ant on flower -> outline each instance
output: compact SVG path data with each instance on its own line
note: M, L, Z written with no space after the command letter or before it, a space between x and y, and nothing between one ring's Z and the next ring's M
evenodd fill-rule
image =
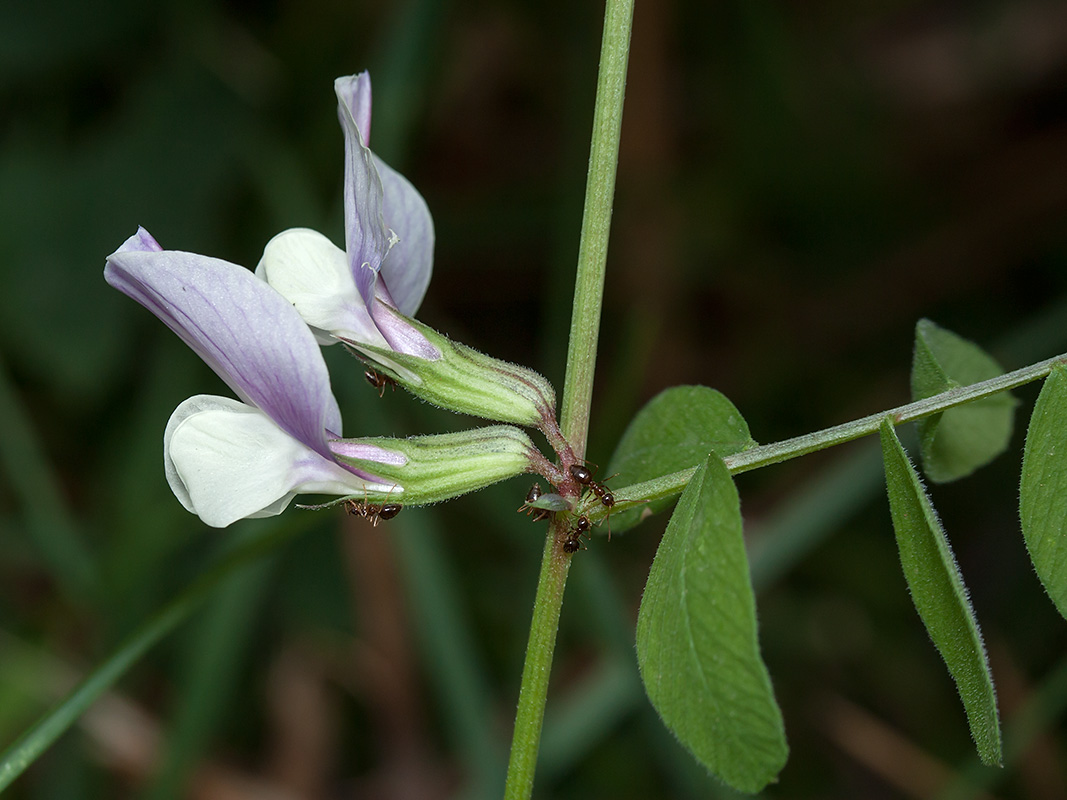
M389 377L376 371L372 368L368 368L364 373L364 377L372 387L379 389L379 398L383 397L386 386L390 386L395 391L396 385L396 381Z

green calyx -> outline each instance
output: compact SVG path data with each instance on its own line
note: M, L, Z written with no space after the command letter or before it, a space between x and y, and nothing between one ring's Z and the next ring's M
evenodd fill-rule
M382 482L395 481L397 486L396 501L407 505L423 505L439 502L478 490L504 479L530 471L532 459L540 455L525 432L511 426L499 425L454 433L412 437L404 439L385 438L346 439L333 442L331 448L339 460L373 474ZM346 445L354 451L365 451L368 446L383 451L384 460L392 463L345 455Z
M552 386L544 377L525 367L493 358L452 340L434 330L383 305L388 312L394 314L416 330L441 352L441 357L433 360L363 344L358 345L358 350L386 374L413 394L434 405L452 411L491 420L541 428L546 421L555 419L555 394Z

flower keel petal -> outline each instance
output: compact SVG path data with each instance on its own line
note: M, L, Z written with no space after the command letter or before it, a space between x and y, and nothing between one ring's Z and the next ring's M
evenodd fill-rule
M242 518L278 515L297 494L307 492L348 495L378 488L378 484L348 470L298 442L279 428L270 418L255 408L228 398L201 395L191 398L180 405L171 416L164 437L166 475L173 491L183 505L212 527L225 527Z
M275 236L265 247L263 256L256 269L256 275L268 283L292 304L312 330L321 345L335 344L338 337L383 347L386 343L369 315L352 277L345 252L336 247L326 236L309 229L290 229Z

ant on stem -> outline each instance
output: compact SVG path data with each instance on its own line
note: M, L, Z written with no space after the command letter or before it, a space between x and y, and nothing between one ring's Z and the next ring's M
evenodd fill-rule
M589 488L600 500L603 505L609 509L615 505L615 498L612 492L603 483L595 481L593 478L594 473L585 466L580 464L572 464L569 468L571 476L581 485Z
M584 545L581 540L582 535L586 535L591 527L589 519L583 515L578 517L577 523L573 529L568 532L568 537L563 543L562 548L565 553L571 554L575 553L579 548L584 549Z

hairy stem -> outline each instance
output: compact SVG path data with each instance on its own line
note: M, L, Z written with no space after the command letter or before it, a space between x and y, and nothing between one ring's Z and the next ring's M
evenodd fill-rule
M589 169L583 217L565 383L561 409L560 433L566 444L565 457L582 458L586 444L616 170L633 7L633 0L607 0L596 96ZM546 702L549 677L564 589L572 555L562 547L568 537L569 515L558 514L549 526L526 654L509 763L505 796L509 800L525 800L531 796ZM576 483L564 480L562 491L579 492Z
M1046 377L1055 363L1067 363L1067 353L975 384L957 387L927 398L819 431L770 444L758 446L723 459L733 475L778 463L876 433L883 419L890 417L894 425L918 420ZM620 511L643 505L651 501L679 495L691 479L696 469L692 468L659 477L649 481L615 489L616 503L612 511ZM607 509L593 496L575 513L584 513L593 523L606 516Z

